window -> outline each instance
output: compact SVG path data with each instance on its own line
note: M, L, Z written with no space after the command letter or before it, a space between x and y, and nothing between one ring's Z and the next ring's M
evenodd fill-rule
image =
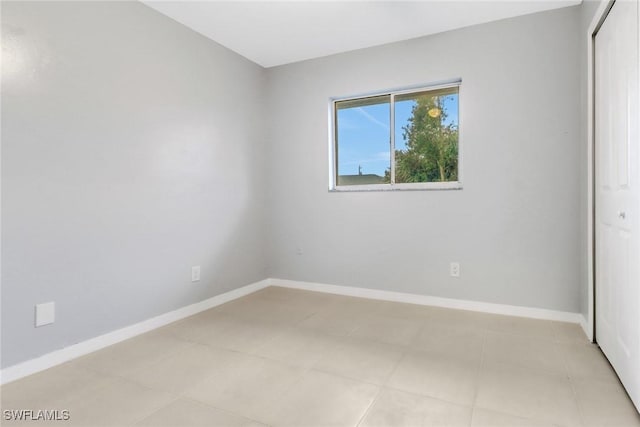
M446 189L461 188L460 170L459 105L459 95L460 81L452 83L411 90L393 91L363 97L332 100L332 119L333 128L331 145L332 163L330 190Z

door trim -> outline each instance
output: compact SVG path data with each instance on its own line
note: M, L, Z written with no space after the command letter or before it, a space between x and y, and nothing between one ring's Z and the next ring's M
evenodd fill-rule
M597 10L588 28L586 36L587 40L587 154L588 158L587 175L587 239L588 299L588 309L585 332L590 341L595 342L596 335L595 330L596 326L595 317L595 265L595 181L594 177L595 169L595 143L594 139L595 119L595 83L594 79L595 61L595 37L616 0L600 0Z

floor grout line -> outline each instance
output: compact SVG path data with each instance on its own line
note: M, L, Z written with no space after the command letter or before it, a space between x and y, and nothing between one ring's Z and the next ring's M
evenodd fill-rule
M363 419L364 421L372 408L373 408L377 401L379 397L382 393L384 389L384 387L379 387L377 392L376 394L356 424L356 427L359 427L363 421Z

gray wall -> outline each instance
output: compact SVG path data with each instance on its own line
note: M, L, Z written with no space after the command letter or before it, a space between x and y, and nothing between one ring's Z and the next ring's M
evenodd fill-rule
M267 277L285 278L571 311L583 310L585 294L584 213L584 126L581 31L585 21L582 6L517 18L413 40L265 70L137 2L2 2L2 363L5 367ZM327 114L328 98L462 77L464 190L362 193L328 193ZM57 305L57 323L36 330L33 326L33 304L54 300ZM448 277L448 262L460 261L463 275L458 279ZM202 282L190 284L190 266L202 265Z
M2 98L2 366L5 367L267 277L264 252L264 195L263 69L138 2L2 2L2 37L3 57ZM34 329L34 303L56 301L56 324ZM202 282L190 283L190 266L202 265Z
M271 113L269 148L269 275L274 277L578 312L580 307L581 229L579 218L581 194L584 189L579 162L581 158L580 121L579 34L580 6L486 24L429 37L268 69L268 109ZM461 99L464 190L458 191L328 193L327 114L329 98L456 78L463 78ZM461 262L461 278L449 278L448 271L451 260Z

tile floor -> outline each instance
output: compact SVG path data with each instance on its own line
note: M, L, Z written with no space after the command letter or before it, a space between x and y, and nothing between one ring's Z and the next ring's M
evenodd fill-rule
M168 426L540 426L640 426L640 418L599 349L588 343L578 325L362 299L271 287L238 300L2 387L2 409L67 409L71 420L49 423L53 425ZM25 424L43 426L48 424L41 421ZM2 425L13 425L3 419Z

